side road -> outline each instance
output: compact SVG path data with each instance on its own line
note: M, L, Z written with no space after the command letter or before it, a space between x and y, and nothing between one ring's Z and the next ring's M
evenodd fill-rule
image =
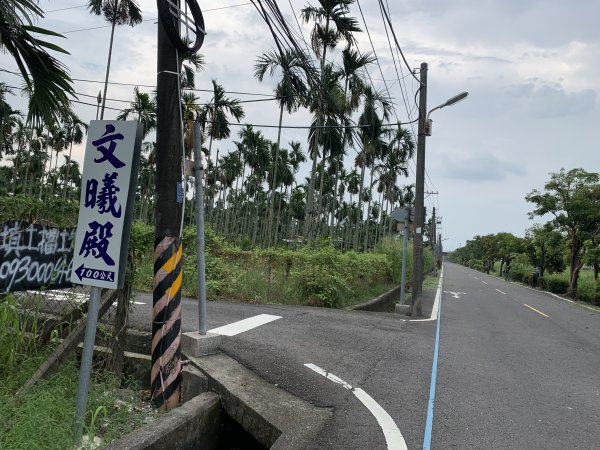
M334 414L313 442L311 448L370 448L374 449L397 448L418 448L422 442L426 417L435 327L435 322L411 323L392 313L334 310L317 308L275 305L254 305L225 302L207 302L207 325L209 330L244 320L260 317L269 321L257 327L228 336L223 336L222 351L268 382L317 406L331 408ZM136 304L130 321L136 328L150 330L151 295L136 295ZM182 331L196 331L198 322L196 299L183 299ZM431 311L437 290L425 290L424 310Z

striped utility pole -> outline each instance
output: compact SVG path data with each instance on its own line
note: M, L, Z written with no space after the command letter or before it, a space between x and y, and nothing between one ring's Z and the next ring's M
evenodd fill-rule
M157 116L156 139L156 185L153 301L151 390L152 400L155 406L162 409L169 409L179 405L181 394L181 308L182 248L181 229L184 199L182 166L183 164L179 85L178 80L180 69L176 50L166 33L160 17L158 27L157 64Z

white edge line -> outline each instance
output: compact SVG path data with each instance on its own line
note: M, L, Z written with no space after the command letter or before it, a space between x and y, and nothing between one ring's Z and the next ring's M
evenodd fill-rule
M432 311L431 317L427 319L419 319L409 320L409 322L419 322L436 321L438 317L438 310L439 310L438 306L441 299L442 291L443 277L443 273L444 269L442 265L440 273L438 285Z
M233 336L260 326L265 324L283 318L280 316L265 314L262 314L245 319L223 326L209 330L209 332L226 336Z
M388 450L408 450L403 436L392 418L374 399L361 388L354 388L343 380L336 376L313 364L303 364L308 368L351 391L355 396L373 415L382 429L387 445Z

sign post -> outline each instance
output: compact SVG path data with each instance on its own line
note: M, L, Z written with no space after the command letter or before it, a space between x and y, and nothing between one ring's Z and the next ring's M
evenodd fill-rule
M101 292L101 288L116 289L123 287L130 233L142 137L142 124L134 121L91 121L89 128L84 163L78 223L75 241L71 278L72 283L92 286L90 297L76 402L75 443L80 444L84 422Z
M408 225L411 214L411 209L407 207L408 208L394 210L391 214L391 217L400 222L404 221L403 240L402 266L401 279L400 305L404 304L405 287L406 267L406 256L408 245L408 237L409 229Z

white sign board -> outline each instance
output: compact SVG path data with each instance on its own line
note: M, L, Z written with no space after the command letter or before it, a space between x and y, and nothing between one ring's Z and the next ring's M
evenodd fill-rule
M391 212L390 216L394 219L400 222L402 222L409 218L409 210L408 208L404 208L402 209L396 209Z
M132 213L142 135L142 125L134 121L118 121L94 121L90 123L84 161L78 224L75 242L71 278L73 283L113 289L121 288L123 284Z

